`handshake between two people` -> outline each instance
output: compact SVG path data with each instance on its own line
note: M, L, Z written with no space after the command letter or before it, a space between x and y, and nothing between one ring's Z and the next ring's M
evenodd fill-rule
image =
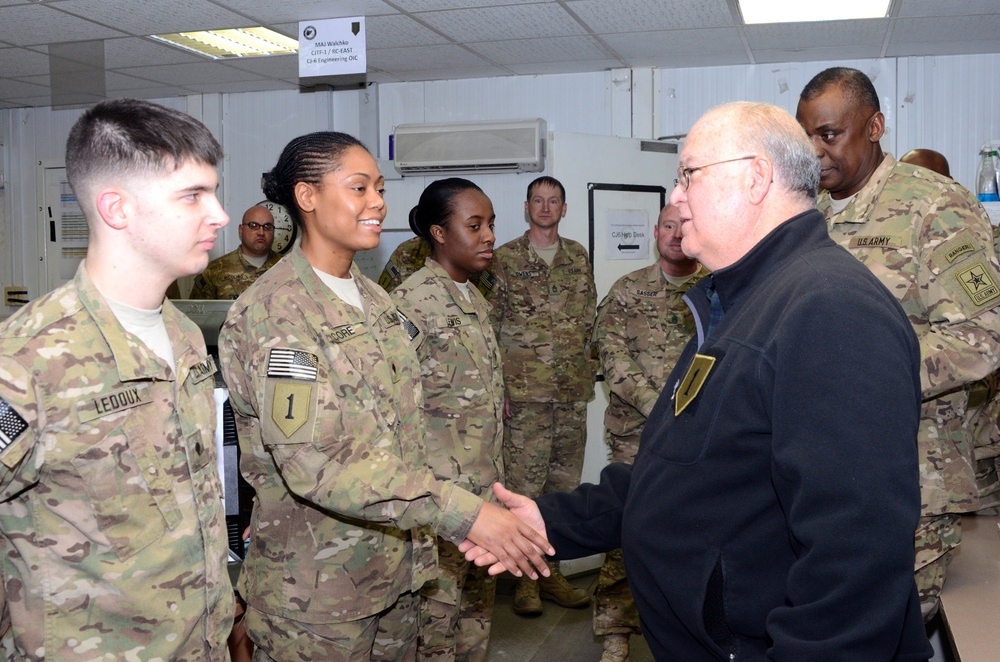
M493 483L494 495L507 508L491 503L485 503L470 531L467 539L457 547L469 561L480 567L489 566L488 574L495 575L508 571L518 578L525 574L536 581L539 574L548 577L551 573L543 555L555 555L555 550L547 540L544 521L534 500L507 490L501 483Z

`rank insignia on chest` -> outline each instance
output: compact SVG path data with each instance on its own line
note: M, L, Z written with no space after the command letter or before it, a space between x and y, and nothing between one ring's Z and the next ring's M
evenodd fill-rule
M716 361L716 357L699 354L696 354L687 372L681 380L674 394L675 416L679 416L683 411L695 398L704 384Z

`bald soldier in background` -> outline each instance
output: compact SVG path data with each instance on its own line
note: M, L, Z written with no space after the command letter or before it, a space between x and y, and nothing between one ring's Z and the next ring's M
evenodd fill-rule
M909 151L900 158L900 162L907 163L915 166L927 168L944 176L950 178L950 170L948 161L944 155L934 150L923 148L917 148Z
M264 273L280 260L282 256L271 250L274 239L274 222L272 214L266 207L256 205L251 207L244 213L241 224L237 228L240 244L235 250L210 262L205 271L196 278L190 295L190 299L235 299Z
M925 622L937 612L947 566L961 539L961 513L978 510L979 501L973 465L973 445L966 418L969 385L993 372L1000 360L1000 276L988 218L975 196L959 184L930 170L898 162L879 147L885 126L877 94L869 78L859 70L839 67L820 72L802 90L796 116L817 149L821 166L819 209L826 216L831 237L869 267L901 303L920 341L923 402L917 438L921 473L921 518L915 537L915 570Z
M695 332L694 319L682 296L690 287L709 272L681 250L681 222L678 208L669 204L661 210L654 228L654 238L659 258L656 263L625 275L614 283L598 309L595 333L603 373L610 390L610 401L605 414L605 437L612 461L631 463L635 458L645 423L685 345ZM604 651L601 662L626 662L629 658L629 636L641 633L638 612L629 587L620 550L607 552L597 583L593 624L594 635L603 636Z

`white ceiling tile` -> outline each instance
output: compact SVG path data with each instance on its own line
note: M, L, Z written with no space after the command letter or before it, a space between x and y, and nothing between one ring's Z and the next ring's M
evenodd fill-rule
M718 52L744 52L737 28L716 28L699 30L679 30L625 33L601 35L602 39L620 55L628 59L636 67L635 60L646 58L655 58L667 55L683 55L689 53L700 54Z
M49 70L49 60L47 55L24 49L12 48L1 48L0 53L0 70L5 77L16 78L30 75L47 74Z
M565 11L555 3L503 6L474 9L419 13L415 16L454 40L467 43L472 42L574 35L584 34L585 30Z
M218 0L218 4L232 11L251 17L264 24L284 23L331 18L363 16L398 13L393 7L378 0L338 0L334 2L327 0Z
M75 0L60 5L64 11L100 24L111 26L137 36L208 29L218 29L250 26L255 24L250 19L203 0L144 1L140 5L131 0Z
M449 43L449 40L408 16L397 14L396 15L376 16L366 19L366 42L369 49L376 47L403 47L433 45Z
M998 9L997 0L902 0L901 8L897 16L906 18L917 17L952 16L965 15L982 15L995 14Z
M607 59L610 55L593 36L580 36L484 42L476 43L469 47L490 61L503 65L533 63L566 62ZM618 61L618 67L625 63Z
M47 44L110 38L125 36L123 32L106 27L54 9L58 5L38 4L0 7L0 40L21 46Z
M841 45L882 45L886 31L890 25L891 19L868 19L856 21L830 21L815 23L788 23L780 24L748 25L743 28L751 49L799 49L816 48Z
M110 39L105 41L105 65L112 69L122 67L205 62L206 58L184 50L166 45L143 37L128 37L119 39Z
M880 57L882 45L873 46L822 46L806 49L762 49L753 51L756 63L770 63L847 60L876 58Z
M599 34L609 33L634 32L640 30L662 30L734 26L735 22L726 0L696 0L688 2L664 2L660 0L618 0L611 2L604 0L580 0L569 5L569 9L583 20L590 30Z
M234 81L256 80L261 78L252 73L226 66L222 63L213 61L193 64L163 65L127 68L121 68L118 72L167 84L185 86L189 84Z
M979 41L995 41L1000 39L1000 15L990 16L947 16L931 18L897 19L890 40L892 44L910 43L915 44L940 42Z

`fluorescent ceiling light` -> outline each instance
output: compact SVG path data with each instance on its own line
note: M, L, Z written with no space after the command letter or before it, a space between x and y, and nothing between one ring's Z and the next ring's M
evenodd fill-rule
M890 0L837 0L831 3L807 2L800 0L738 0L745 24L824 21L875 18L884 18L888 12Z
M278 55L298 53L298 41L263 27L244 28L151 35L153 39L215 59Z

